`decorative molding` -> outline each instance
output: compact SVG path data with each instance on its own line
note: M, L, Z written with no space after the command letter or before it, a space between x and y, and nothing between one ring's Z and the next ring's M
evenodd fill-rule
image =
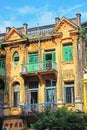
M69 79L74 78L74 74L72 69L68 70L64 70L62 73L63 79Z

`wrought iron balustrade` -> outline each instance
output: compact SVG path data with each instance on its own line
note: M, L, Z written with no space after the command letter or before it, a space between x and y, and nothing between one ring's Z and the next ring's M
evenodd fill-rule
M38 72L50 70L57 70L56 63L55 63L51 61L47 61L49 62L40 62L32 64L22 64L21 67L21 73L24 74L25 73L26 74L27 73Z
M43 102L45 103L41 103L29 104L24 104L20 105L22 114L26 115L35 113L44 112L45 110L54 111L56 110L57 106L57 104L53 102Z

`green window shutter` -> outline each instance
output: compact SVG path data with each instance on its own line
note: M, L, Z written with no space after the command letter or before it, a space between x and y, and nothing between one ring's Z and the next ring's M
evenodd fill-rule
M56 55L54 51L52 54L52 60L55 64L56 60Z
M45 54L43 54L43 62L45 62Z
M35 55L34 58L34 63L38 63L38 55Z
M73 60L73 50L72 45L64 45L63 48L63 60L64 62L68 62Z
M69 45L68 48L69 59L67 60L72 61L73 59L73 50L72 45Z
M38 54L36 53L34 54L29 54L29 71L38 71Z
M38 63L38 54L33 54L35 55L31 54L29 56L29 64Z
M64 62L68 61L68 47L67 46L63 46L63 56Z
M29 58L29 64L32 64L34 61L33 55L30 55Z

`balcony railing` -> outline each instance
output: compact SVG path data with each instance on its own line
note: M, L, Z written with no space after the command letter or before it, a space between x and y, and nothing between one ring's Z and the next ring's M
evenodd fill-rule
M21 109L21 113L25 115L36 113L43 112L46 110L53 111L55 111L57 107L57 104L53 102L45 102L43 103L28 104L24 104L20 105Z
M38 72L50 70L57 70L56 63L55 63L51 61L47 62L41 62L33 64L22 64L21 69L21 73L24 74L29 73Z
M14 116L20 115L24 116L22 115L26 116L24 115L31 115L43 112L46 110L54 112L55 110L56 112L57 104L58 103L50 102L43 102L45 103L41 103L27 104L29 103L25 104L20 104L16 107L13 107L5 106L2 108L1 108L0 112L0 116L11 116L16 115Z

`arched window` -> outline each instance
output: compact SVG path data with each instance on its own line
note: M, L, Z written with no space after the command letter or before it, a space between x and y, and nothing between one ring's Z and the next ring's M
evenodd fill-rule
M15 65L17 65L19 61L19 56L18 52L15 52L13 55L13 61Z
M17 107L19 105L20 97L20 85L17 81L13 86L13 107Z

